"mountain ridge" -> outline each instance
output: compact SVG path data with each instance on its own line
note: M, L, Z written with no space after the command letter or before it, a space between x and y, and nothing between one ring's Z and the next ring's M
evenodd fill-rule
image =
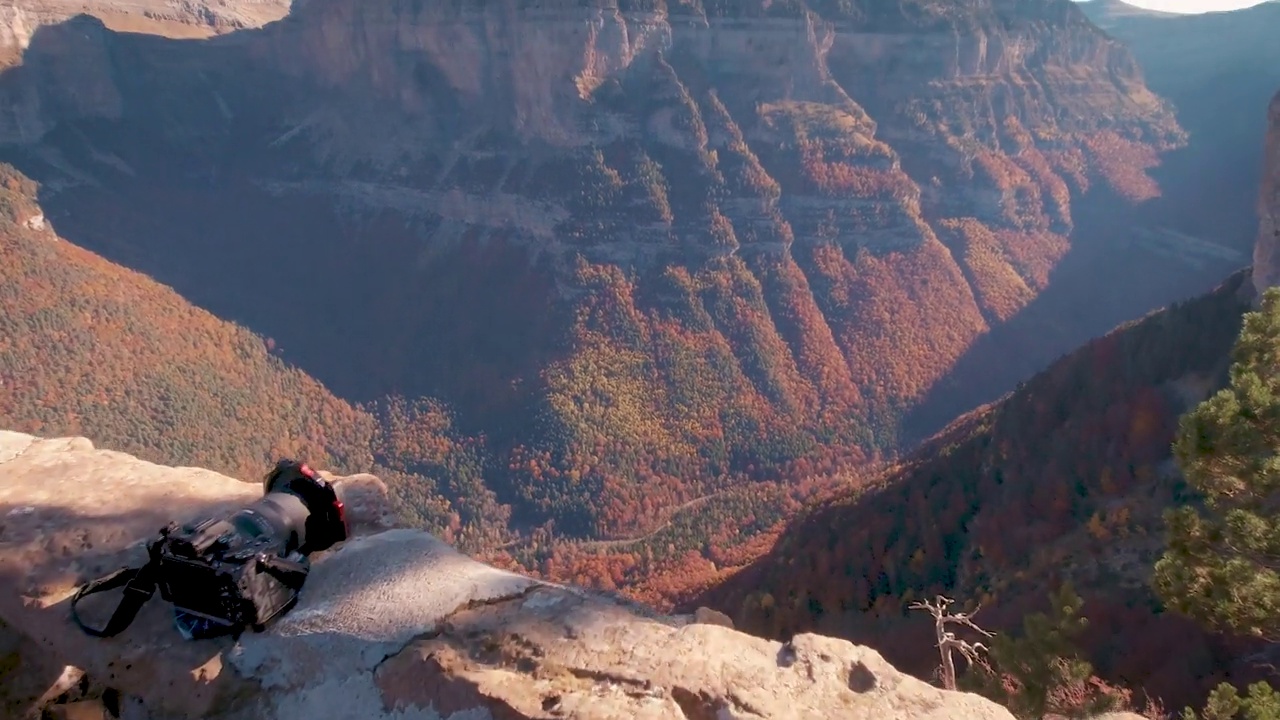
M1167 18L1178 17L1177 13L1166 12L1137 6L1120 0L1088 0L1081 3L1082 9L1087 16L1101 27L1106 28L1099 20L1108 21L1118 18L1135 16Z
M1180 303L1121 326L1069 354L998 402L962 416L904 461L862 489L848 488L798 514L769 552L692 600L725 610L742 627L771 636L812 629L865 640L903 626L903 607L911 598L942 592L996 608L986 614L993 627L1017 622L1021 613L1040 602L1044 587L1068 580L1081 589L1092 629L1086 646L1103 677L1146 689L1170 707L1199 704L1218 681L1248 682L1263 677L1254 659L1262 648L1256 640L1214 634L1162 609L1149 585L1152 566L1163 550L1163 509L1185 502L1190 495L1171 454L1179 417L1226 384L1231 352L1244 313L1254 308L1261 291L1275 284L1280 204L1280 92L1268 112L1254 267L1235 273L1212 293ZM1176 654L1163 651L1158 637L1180 637ZM913 659L905 652L893 661L920 670ZM849 582L830 582L843 572Z
M270 340L194 306L172 289L63 239L51 227L37 201L34 182L0 162L0 262L6 270L0 296L7 311L0 319L0 425L38 432L80 433L149 461L198 466L243 477L256 475L280 456L299 456L344 472L376 470L389 481L400 513L468 548L488 535L479 525L503 525L504 508L485 502L491 496L476 484L479 471L467 445L440 407L421 406L403 414L415 421L411 462L403 449L405 430L381 422L374 408L355 406L337 397L315 379L281 359Z
M1145 580L1161 548L1162 510L1186 494L1168 451L1178 415L1225 383L1228 353L1242 314L1251 308L1253 292L1247 271L1236 274L1215 291L1127 324L1071 353L1000 401L963 415L896 467L858 489L835 490L776 532L774 547L711 587L684 600L725 611L742 629L772 637L813 630L872 643L907 632L887 657L900 666L920 674L932 666L927 639L904 609L909 601L941 592L971 608L981 601L987 629L1012 630L1026 613L1042 609L1046 588L1069 579L1087 601L1082 612L1091 622L1083 644L1100 677L1148 692L1169 707L1197 705L1228 669L1242 679L1255 675L1242 659L1257 651L1256 644L1214 635L1181 618L1159 613ZM1177 654L1162 650L1163 637L1179 637Z

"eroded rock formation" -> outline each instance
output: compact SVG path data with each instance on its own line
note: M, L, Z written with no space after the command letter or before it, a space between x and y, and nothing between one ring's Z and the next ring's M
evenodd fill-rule
M67 600L77 583L139 559L140 544L167 520L229 510L259 495L260 487L200 469L163 467L95 447L83 438L46 439L0 431L0 618L8 627L1 650L20 649L20 660L3 666L7 686L45 689L56 684L63 703L106 704L151 718L439 718L475 708L477 718L654 718L835 718L1009 720L1007 711L974 695L945 692L896 671L874 650L818 635L801 635L784 644L738 633L704 611L696 617L663 617L570 587L544 583L472 561L427 533L388 527L378 479L365 475L333 479L351 508L357 537L318 557L299 605L266 633L219 641L183 642L170 623L169 608L156 596L127 631L112 639L89 638L70 622ZM30 682L36 672L46 673L43 685Z
M272 339L283 355L346 400L373 402L394 394L443 400L469 436L485 436L486 489L532 522L578 538L635 538L663 524L660 510L739 489L745 479L782 478L773 498L821 468L846 468L901 447L1087 337L1230 270L1234 259L1203 252L1203 242L1163 230L1129 231L1123 209L1160 191L1146 171L1184 138L1166 104L1147 89L1132 57L1065 0L889 2L694 2L579 0L539 8L511 0L440 3L308 0L278 22L198 41L119 33L90 15L34 30L21 63L0 75L0 156L41 184L39 205L60 237L158 279L203 308ZM342 292L281 292L282 271ZM762 528L779 518L774 500L751 503Z

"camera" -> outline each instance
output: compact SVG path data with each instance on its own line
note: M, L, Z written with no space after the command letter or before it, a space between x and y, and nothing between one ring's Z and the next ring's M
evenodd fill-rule
M149 561L141 568L126 568L82 587L73 599L71 609L76 622L90 635L111 636L126 628L140 607L159 589L162 597L174 606L176 624L187 638L207 637L253 629L256 633L295 604L310 569L309 555L329 548L349 536L344 506L333 487L304 463L284 458L263 478L264 497L227 516L184 524L170 523L147 545ZM104 630L89 629L76 614L76 604L82 596L125 585L125 596Z

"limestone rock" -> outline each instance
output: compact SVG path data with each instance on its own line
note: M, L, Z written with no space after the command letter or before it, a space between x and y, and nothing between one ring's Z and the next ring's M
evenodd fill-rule
M723 612L705 607L698 607L694 614L694 622L708 624L718 625L732 629L734 626L731 618Z
M339 493L346 508L348 523L353 534L368 534L376 530L387 529L395 525L395 515L388 498L388 487L379 477L366 473L347 476L335 476L330 472L320 471L320 475L333 484Z
M833 718L1009 720L1008 711L975 695L943 691L893 669L876 650L808 633L785 644L738 633L707 611L692 618L644 617L621 603L578 589L538 581L473 561L426 532L390 527L382 482L370 475L333 478L348 503L357 536L317 557L298 605L264 633L212 641L184 642L171 624L170 608L156 595L129 629L110 640L87 636L70 622L67 599L77 584L125 564L140 564L142 544L167 521L230 510L260 495L260 487L197 468L170 468L94 447L84 438L41 439L16 433L0 433L0 619L53 662L79 685L100 690L65 695L54 716L99 718L110 705L119 717L236 719L341 717L435 719L470 710L466 717L503 719L546 718Z
M89 12L103 20L108 27L123 32L141 32L179 38L205 37L247 27L257 27L286 16L290 3L286 0L199 0L183 2L160 0L107 0L87 4L79 0L32 0L20 3L8 3L0 9L0 65L28 46L34 33L42 26L60 22L83 12Z
M66 667L60 668L31 640L0 620L0 717L26 719L31 717L34 709L57 699L82 679L83 673L77 669Z
M625 610L600 604L556 588L536 587L522 599L463 611L448 619L439 635L417 641L379 666L375 679L384 699L392 709L421 707L434 701L441 714L482 705L496 718L582 718L635 719L690 718L1007 718L1006 711L977 696L944 692L894 670L876 651L831 638L804 633L786 644L751 637L721 626L695 623L677 627L654 621L639 620Z

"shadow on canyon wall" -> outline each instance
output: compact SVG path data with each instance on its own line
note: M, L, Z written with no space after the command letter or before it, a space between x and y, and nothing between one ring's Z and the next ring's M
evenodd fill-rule
M13 109L13 123L43 137L38 141L0 146L0 157L42 183L41 204L59 234L116 262L149 274L218 316L243 324L272 340L283 356L350 400L366 402L390 393L438 396L466 410L460 417L462 430L517 437L523 428L493 426L528 415L537 395L538 371L565 349L556 337L566 311L556 298L556 271L510 228L482 227L408 211L404 200L373 210L321 193L306 195L272 192L273 179L307 184L316 149L295 150L279 127L302 122L288 108L315 107L328 98L352 125L378 109L343 106L352 100L331 90L267 72L250 29L206 40L115 34L83 16L37 30L25 56L38 59L0 74L0 88L31 96L42 83L59 83L64 90ZM1100 191L1075 200L1072 248L1054 272L1048 288L1013 318L979 339L904 421L904 438L913 444L979 403L992 400L1076 345L1159 306L1209 290L1231 271L1248 264L1249 222L1238 218L1243 202L1188 203L1200 187L1206 152L1193 148L1174 153L1154 172L1166 195L1136 209ZM376 193L377 170L355 164L345 177ZM401 185L424 184L437 168L419 167L394 180ZM1164 230L1184 232L1199 239L1181 244ZM459 115L444 108L438 123L456 124Z

